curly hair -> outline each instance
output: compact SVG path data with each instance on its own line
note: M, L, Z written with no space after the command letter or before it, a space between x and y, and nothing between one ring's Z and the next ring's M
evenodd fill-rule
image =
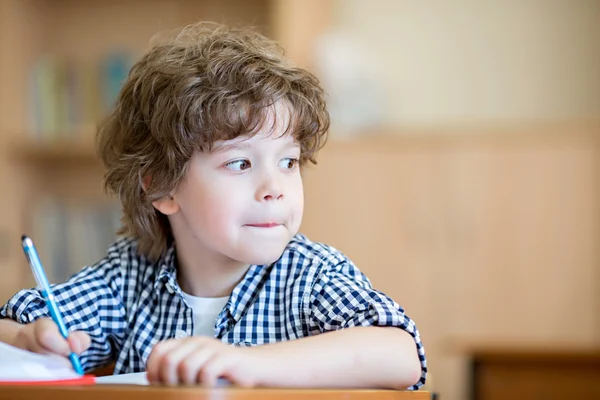
M104 188L118 197L123 209L122 227L117 233L138 239L138 252L152 260L157 260L166 251L173 238L168 218L152 206L153 202L173 194L184 177L191 157L197 151L210 151L215 142L254 134L262 128L275 104L281 101L286 105L291 117L286 128L301 147L300 166L309 161L316 164L315 155L326 142L329 122L323 91L318 80L309 72L289 65L280 46L273 41L249 28L235 28L214 23L200 22L183 27L155 43L133 67L124 83L113 110L99 125L97 136L98 151L107 171L104 177Z

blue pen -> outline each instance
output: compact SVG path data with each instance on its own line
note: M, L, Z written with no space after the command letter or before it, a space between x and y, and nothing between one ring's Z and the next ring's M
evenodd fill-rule
M22 237L22 246L26 257L32 270L35 279L38 285L41 289L41 293L45 300L51 316L54 321L57 325L62 336L67 340L68 332L56 303L50 286L34 245L31 239L24 234ZM83 369L79 358L77 354L71 351L69 358L76 373L83 376Z

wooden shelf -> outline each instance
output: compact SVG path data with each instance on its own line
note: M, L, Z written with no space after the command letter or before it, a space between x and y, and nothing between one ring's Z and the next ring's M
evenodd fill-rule
M94 165L101 166L101 161L97 154L92 140L60 139L44 142L37 141L32 139L28 139L15 142L12 146L11 156L15 161L33 166L40 165L44 167L50 167L55 165L76 164Z

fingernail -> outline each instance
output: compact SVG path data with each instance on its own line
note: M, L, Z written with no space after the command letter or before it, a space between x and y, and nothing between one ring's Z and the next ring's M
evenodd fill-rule
M52 348L54 348L57 353L60 353L64 355L68 355L70 352L69 346L67 342L64 339L56 337L52 337L50 345L51 344Z
M71 351L77 354L79 354L81 352L80 347L78 343L71 343L70 348Z

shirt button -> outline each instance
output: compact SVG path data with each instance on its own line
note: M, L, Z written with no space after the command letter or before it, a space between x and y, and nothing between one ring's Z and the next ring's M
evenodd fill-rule
M173 286L169 281L166 285L167 289L167 291L171 294L172 294L176 291L175 290Z
M182 330L177 330L175 334L175 338L177 339L181 339L186 337L188 336L187 332L186 332Z

